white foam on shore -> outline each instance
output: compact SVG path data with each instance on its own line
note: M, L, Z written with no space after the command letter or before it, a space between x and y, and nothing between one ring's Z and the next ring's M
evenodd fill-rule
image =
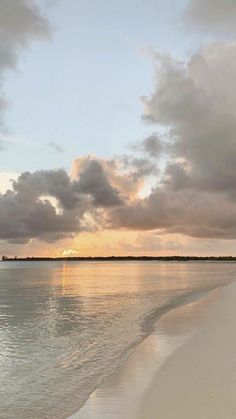
M76 414L70 417L70 419L135 419L140 418L144 419L155 418L158 411L158 418L168 419L166 416L159 416L159 410L155 403L157 398L155 389L157 380L162 376L162 369L166 367L168 358L172 359L173 355L192 335L199 327L199 322L209 306L209 303L217 297L219 290L216 290L202 300L180 307L167 314L158 321L156 332L143 341L120 369L92 394L82 409ZM171 419L178 417L172 412ZM181 373L177 379L181 380ZM148 400L150 395L153 400ZM168 403L172 400L168 398Z

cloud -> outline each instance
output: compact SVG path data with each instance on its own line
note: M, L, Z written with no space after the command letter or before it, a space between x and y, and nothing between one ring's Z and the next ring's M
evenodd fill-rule
M33 173L26 172L20 175L16 181L13 181L13 189L17 196L17 200L29 205L34 202L42 196L48 195L57 199L60 207L70 210L75 208L78 199L73 189L73 184L70 178L66 172L63 169L59 170L37 171Z
M47 241L58 240L59 238L71 235L80 229L80 217L84 210L82 205L78 208L81 210L74 210L79 199L74 195L69 177L62 169L57 171L40 171L32 174L27 172L20 175L16 181L13 181L13 190L9 190L5 193L0 195L0 238L12 242L27 241L32 238L39 238ZM50 197L57 199L59 211L55 207L50 200Z
M159 234L174 233L179 233L193 237L204 238L220 238L231 239L236 237L235 214L236 216L236 203L227 200L224 195L211 194L207 193L197 193L193 191L182 190L180 191L161 190L158 188L153 190L149 197L113 211L111 216L113 221L112 228L122 228L137 230L158 230Z
M134 156L124 155L120 161L123 167L126 171L133 185L137 184L137 189L139 189L141 184L140 185L140 181L143 182L143 180L151 175L157 175L158 173L158 167L156 163L152 161L152 159L144 157L138 157Z
M225 192L234 198L236 191L235 185L236 181L235 163L236 143L236 90L234 79L236 68L236 44L213 44L194 54L186 65L175 61L169 57L158 58L157 83L154 92L148 97L144 99L146 120L162 125L169 131L169 139L168 152L171 159L167 167L165 181L172 188L186 187L214 192Z
M159 134L157 133L153 133L139 143L137 143L133 144L131 148L135 151L138 151L146 154L150 158L159 159L163 151L163 143Z
M93 195L95 202L99 200L103 207L106 202L120 205L125 201L135 198L143 184L145 178L154 173L157 170L155 164L148 159L142 158L138 158L132 155L124 155L111 159L100 159L91 157L79 158L74 161L72 171L72 178L77 179L81 172L84 172L80 186L85 192ZM99 180L104 192L97 188L96 182ZM99 198L95 195L99 193ZM110 185L106 185L108 181Z
M34 173L24 173L13 184L13 190L0 196L0 238L12 241L36 238L49 241L76 234L82 231L108 228L141 231L157 230L160 235L176 233L199 238L211 238L232 239L236 238L236 177L235 166L236 144L236 89L234 81L236 66L236 43L225 44L215 43L197 52L185 64L167 56L156 55L156 82L153 92L148 96L143 98L145 120L157 125L157 132L139 143L134 150L142 153L141 157L132 154L110 159L91 157L79 158L74 161L71 178L64 170L39 171ZM140 191L150 176L156 179L147 197L140 198ZM159 152L162 157L162 171L159 170ZM165 138L158 132L160 126L160 132L165 132ZM56 200L56 207L52 200Z
M152 163L148 167L148 161L137 158L122 157L118 159L98 159L94 157L79 158L74 161L71 177L63 169L53 170L42 170L31 173L26 171L12 181L12 189L0 194L0 240L5 240L11 243L27 242L33 238L50 242L73 236L83 231L92 231L110 227L112 222L111 217L112 211L116 208L126 208L133 200L138 199L138 193L146 177L154 171Z
M1 215L0 224L0 238L15 243L26 242L30 239L35 237L46 240L57 240L68 235L72 235L72 233L79 229L76 216L70 212L65 210L62 214L58 214L56 210L49 200L39 201L41 200L35 200L27 204L21 200L19 194L15 194L14 192L7 192L6 194L0 197L0 211Z
M119 205L122 203L122 199L118 190L114 187L110 183L107 175L102 164L99 160L91 158L85 159L78 159L74 164L73 170L78 180L76 184L76 191L80 193L90 195L92 198L94 207L109 207Z
M105 221L99 211L105 209L121 205L123 202L121 197L119 191L112 186L101 164L98 160L88 158L75 161L73 170L75 178L71 178L63 169L58 170L38 171L33 173L25 172L12 182L12 190L8 190L4 193L0 195L0 239L12 242L27 242L33 238L48 241L55 241L65 237L72 236L81 231L100 228Z
M165 148L165 166L162 173L162 178L157 181L149 196L144 199L138 199L119 208L115 208L111 213L111 224L114 229L123 227L136 230L152 230L157 229L162 233L179 233L195 237L232 239L236 237L236 175L235 166L236 144L236 90L234 80L236 61L236 44L219 44L215 43L194 54L187 63L178 62L170 57L157 55L156 74L156 87L150 96L143 98L144 106L144 119L161 127L168 133Z
M184 14L184 18L189 28L194 28L198 30L203 31L207 33L221 33L231 35L236 35L236 4L234 0L191 0L187 5Z
M28 47L32 41L46 39L50 36L50 26L46 18L41 13L33 0L1 0L0 3L0 87L0 120L2 125L3 116L7 103L3 91L4 74L8 71L16 68L18 56L22 51L24 49Z
M64 151L64 149L59 145L55 142L50 142L48 145L52 150L57 152L59 153L63 153Z
M72 236L80 232L105 229L142 231L154 231L160 236L167 234L178 234L196 238L221 239L236 239L236 233L236 86L235 82L236 66L236 42L223 43L215 42L194 53L186 62L180 62L167 55L155 54L155 85L150 95L142 98L144 109L143 121L156 125L156 131L132 147L132 154L109 159L86 157L75 159L70 177L64 170L37 171L33 173L23 173L13 183L13 190L0 194L0 239L13 243L37 239L49 242ZM18 52L33 40L48 37L50 29L48 23L31 1L18 0L13 8L9 7L10 1L0 1L0 23L3 28L0 32L1 77L6 69L15 68ZM225 8L221 10L223 2L213 1L190 1L184 17L191 24L210 32L218 28L223 30L235 15L235 6L224 0ZM140 192L152 177L152 184L144 198ZM50 143L50 147L57 152L61 151L56 143ZM151 246L160 242L154 236ZM5 103L2 98L0 109L4 111ZM142 244L149 249L148 241ZM15 19L18 13L19 21Z
M0 34L0 66L1 70L11 68L16 66L17 56L20 50L28 46L32 41L49 37L50 33L50 27L48 22L44 16L43 17L33 0L1 0L0 5L0 25L1 29Z

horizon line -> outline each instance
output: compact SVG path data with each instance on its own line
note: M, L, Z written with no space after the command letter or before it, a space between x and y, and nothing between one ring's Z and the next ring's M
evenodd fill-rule
M120 260L127 261L131 260L132 261L146 260L147 261L182 261L211 260L232 261L236 261L236 256L229 255L227 256L217 256L213 255L207 256L192 256L182 255L160 256L147 256L143 255L139 256L130 255L126 256L122 255L118 256L65 256L52 257L46 256L40 256L10 257L3 255L1 260L2 262L23 261L113 261Z

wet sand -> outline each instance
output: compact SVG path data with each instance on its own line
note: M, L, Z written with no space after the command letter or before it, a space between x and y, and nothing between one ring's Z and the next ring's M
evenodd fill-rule
M216 290L207 295L204 299L181 307L172 311L159 320L153 334L143 341L120 369L92 394L84 406L77 414L73 415L70 419L116 419L208 419L215 418L230 419L236 417L236 357L235 353L236 345L236 284L234 283L226 287Z
M181 419L236 419L236 413L236 298L236 282L223 289L223 297L214 305L204 328L196 334L171 357L166 362L155 377L151 385L142 400L137 418L141 419Z

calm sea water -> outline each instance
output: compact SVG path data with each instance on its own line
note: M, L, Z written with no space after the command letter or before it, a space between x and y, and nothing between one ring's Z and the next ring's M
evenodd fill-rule
M99 262L83 263L42 262L36 263L11 262L0 263L0 419L54 419L66 418L81 407L91 392L123 362L137 344L149 334L160 316L174 308L200 298L213 289L227 283L235 277L236 265L229 263L203 263Z

